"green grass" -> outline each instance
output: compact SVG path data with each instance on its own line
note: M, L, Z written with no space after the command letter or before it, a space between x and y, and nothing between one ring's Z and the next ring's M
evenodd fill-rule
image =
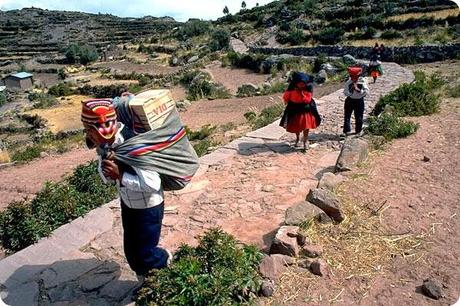
M254 112L250 112L243 114L247 120L251 125L252 129L255 130L265 126L273 122L281 116L284 110L284 105L280 103L264 108L258 115Z

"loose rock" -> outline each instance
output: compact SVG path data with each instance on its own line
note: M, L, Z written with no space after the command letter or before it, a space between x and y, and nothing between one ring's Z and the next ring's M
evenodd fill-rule
M323 250L322 246L318 245L305 244L302 248L306 255L306 256L314 258L317 257L321 256L322 252L323 254Z
M310 266L310 271L314 274L320 276L326 276L328 273L328 268L327 264L324 260L320 259L316 259L318 260L313 261Z
M437 281L433 279L428 279L426 280L425 280L422 286L422 293L427 296L434 299L439 300L442 296L442 285Z
M340 222L344 220L343 214L340 208L340 202L336 195L329 190L322 188L317 188L310 191L307 196L306 200L317 206L321 209L331 218L335 221Z
M345 179L342 175L338 174L337 175L329 172L325 173L324 173L318 184L317 188L324 188L328 189L332 191L336 188L336 186L343 182Z
M285 215L285 225L300 225L301 223L313 218L320 214L322 211L317 206L305 201L303 201L287 209Z
M270 280L263 280L261 287L261 292L262 296L267 297L271 297L273 294L275 290L275 285L274 281Z
M263 277L269 279L274 280L278 279L280 275L286 271L286 266L294 264L294 259L285 255L275 254L273 255L264 257L259 266L259 271Z
M282 226L278 231L272 243L270 250L270 254L281 254L290 256L297 257L299 253L299 248L297 243L298 227L292 226Z

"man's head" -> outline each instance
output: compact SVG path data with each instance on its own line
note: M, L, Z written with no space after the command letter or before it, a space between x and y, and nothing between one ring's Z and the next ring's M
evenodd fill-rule
M86 141L89 148L93 148L100 145L113 142L117 131L117 118L116 113L111 101L108 99L90 99L82 102L82 109L81 120L84 126L86 134Z

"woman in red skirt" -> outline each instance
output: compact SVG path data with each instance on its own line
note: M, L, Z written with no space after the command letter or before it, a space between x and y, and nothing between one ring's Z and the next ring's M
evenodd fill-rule
M310 129L314 129L319 126L321 119L317 110L316 104L312 96L313 87L311 78L307 75L303 73L294 72L291 78L291 81L287 90L284 94L283 98L286 105L286 108L280 123L288 132L296 134L296 139L295 146L297 147L300 137L300 133L303 132L303 148L304 150L308 149L308 137Z

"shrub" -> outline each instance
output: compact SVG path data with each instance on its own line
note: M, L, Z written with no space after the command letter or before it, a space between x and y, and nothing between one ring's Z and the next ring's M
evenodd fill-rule
M306 35L304 33L302 30L293 30L288 33L287 41L292 45L300 45L308 41L309 39L310 38Z
M210 28L210 22L205 21L197 19L192 19L183 24L183 25L179 30L177 33L177 37L182 40L185 41L186 39L204 34L208 32Z
M199 238L199 244L195 248L183 244L176 253L174 262L170 267L160 270L152 270L150 275L139 292L137 299L138 305L234 305L242 303L250 303L260 289L261 283L261 278L258 272L258 267L263 255L253 246L239 245L235 238L219 229L211 229Z
M33 102L34 102L33 107L39 109L49 108L58 104L58 100L53 96L49 94L32 92L28 95L28 99Z
M380 98L373 111L373 115L378 115L384 111L386 105L391 105L399 116L417 116L428 115L436 112L439 110L440 100L440 95L436 91L445 83L438 75L433 75L429 78L422 72L416 72L416 77L415 81L409 84L404 84L389 94Z
M18 251L34 243L40 239L47 236L58 227L115 198L117 189L113 186L107 186L103 184L97 171L97 162L91 162L88 164L79 166L75 170L72 175L66 178L63 182L57 183L46 183L44 187L30 203L22 202L12 204L4 211L0 213L0 241L3 247L10 253Z
M394 114L383 113L378 117L369 117L369 125L367 129L367 132L372 135L379 136L383 136L387 141L398 138L403 138L415 133L418 129L418 125L412 122L404 120L398 117Z
M65 83L60 83L58 84L53 86L49 88L48 93L56 97L64 96L68 96L74 94L75 92L76 91L72 89L69 84Z
M251 126L254 130L265 126L273 122L278 118L280 117L284 110L284 105L280 104L275 104L275 105L267 107L262 110L260 114L257 114L253 112L249 112L244 114L245 117L251 125Z
M6 97L4 93L0 92L0 106L4 105L7 101Z
M200 157L208 153L210 147L214 146L213 142L207 139L205 139L197 142L192 145L195 151L199 157Z
M381 39L393 39L402 38L403 36L400 31L397 31L393 29L391 29L384 31L381 35Z
M331 27L329 27L322 30L318 33L315 35L315 39L318 41L323 44L329 45L333 45L338 43L341 41L344 34L345 33L343 29L339 28Z
M191 141L198 140L202 140L206 138L212 134L215 131L216 127L211 125L206 125L201 128L201 129L197 131L193 131L186 127L186 132L189 140Z
M212 51L216 51L228 48L230 40L230 33L225 29L217 29L212 33L211 37L211 41L209 45L211 50Z
M97 60L99 56L97 51L95 47L87 45L71 44L65 51L65 55L69 63L79 63L85 65L92 62Z
M42 145L38 145L34 144L34 145L26 147L25 149L18 152L15 152L12 156L12 161L18 162L22 163L30 161L36 158L40 157L41 152L44 152L45 150Z
M448 93L450 97L456 98L460 97L460 84L457 84L457 85L449 87L448 89Z

